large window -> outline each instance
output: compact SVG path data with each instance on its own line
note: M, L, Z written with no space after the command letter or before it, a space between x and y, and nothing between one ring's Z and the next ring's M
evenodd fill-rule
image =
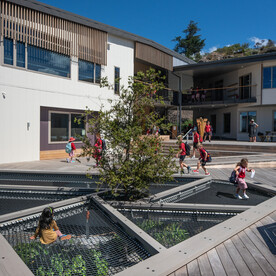
M16 66L25 68L25 43L17 42L16 47Z
M256 112L254 111L250 111L248 112L241 112L240 115L240 132L248 132L248 126L252 118L253 119L256 121Z
M99 64L94 64L94 63L82 60L79 60L78 65L79 63L79 80L94 83L100 83L101 77L101 65Z
M76 141L80 141L81 137L83 137L86 133L85 128L85 124L82 118L81 114L67 113L58 113L50 112L50 142L61 142L68 141L70 137L75 137Z
M264 67L263 70L263 88L276 88L276 66L272 67Z
M94 83L94 63L88 62L89 61L79 60L78 65L79 63L79 80L85 81L88 82Z
M115 94L119 94L120 92L120 68L116 67L115 66L114 79L114 90Z
M224 133L230 133L231 131L231 113L225 113L224 116Z
M9 65L13 65L13 52L14 54L13 47L13 41L12 39L4 38L4 63Z
M251 74L247 74L249 75L241 76L239 79L239 84L240 88L239 89L240 99L247 99L251 98Z
M47 73L64 77L70 77L70 57L44 49L34 46L28 45L28 63L27 65L28 69L41 72Z

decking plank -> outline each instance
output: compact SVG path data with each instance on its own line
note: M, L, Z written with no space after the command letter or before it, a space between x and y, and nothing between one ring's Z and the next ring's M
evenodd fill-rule
M276 221L276 211L272 213L271 212L270 216L274 221L275 223Z
M243 230L242 232L238 234L243 243L251 254L255 260L255 262L257 262L267 276L275 275L275 272L271 265L269 263L258 249L246 234Z
M224 267L225 271L227 275L236 276L240 275L239 274L236 268L234 263L233 262L224 245L225 244L220 244L220 245L216 247L216 250Z
M191 262L187 264L187 268L188 274L190 276L200 276L201 274L200 275L200 270L199 268L197 259L196 259Z
M262 264L266 265L266 270L267 268L268 272L272 273L272 271L270 268L271 266L276 276L276 256L272 254L268 247L263 245L263 244L257 236L249 229L250 228L244 230L245 233L252 243L258 250L258 251L262 257L259 261L264 263ZM266 261L264 262L263 262L263 258ZM256 257L260 255L258 253L258 255Z
M250 228L254 233L260 240L265 246L267 246L265 242L257 228L260 227L261 227L264 225L259 221L254 224L255 225L250 226Z
M198 258L198 262L201 273L202 276L213 276L214 274L209 261L207 254L204 254Z
M225 249L226 248L228 252L228 253L232 259L232 260L240 275L247 275L245 276L253 275L247 266L242 257L239 253L232 241L230 239L224 242Z
M213 249L207 252L207 255L211 266L214 273L214 275L223 276L225 275L226 276L226 273L223 266L221 261L215 248L213 248Z
M239 252L243 259L247 264L249 268L253 275L258 276L265 276L265 274L246 247L244 245L240 238L237 235L231 238L231 239L236 248Z
M176 271L175 271L174 275L177 276L188 276L187 267L188 266L184 266L182 267Z

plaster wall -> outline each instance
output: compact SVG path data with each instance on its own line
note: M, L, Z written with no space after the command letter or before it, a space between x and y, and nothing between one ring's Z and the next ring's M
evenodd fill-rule
M40 106L70 109L85 110L87 106L91 110L98 111L102 104L106 109L109 106L108 99L115 99L119 96L114 95L113 89L101 88L98 84L94 84L83 82L78 80L78 61L75 57L71 59L71 78L64 78L43 73L30 71L12 66L3 65L3 54L1 54L0 77L0 115L2 119L0 123L1 135L0 139L2 147L0 158L0 163L6 163L39 160L40 148ZM128 76L133 75L134 46L133 42L118 38L110 35L107 40L110 45L107 55L107 66L102 66L102 77L107 76L110 82L114 83L114 66L119 67L122 80L120 85L127 84ZM3 47L1 43L1 53L3 53Z

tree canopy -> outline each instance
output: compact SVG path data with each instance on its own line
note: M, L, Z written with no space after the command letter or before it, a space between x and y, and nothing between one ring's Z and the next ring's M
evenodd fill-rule
M200 52L203 48L205 45L205 39L201 39L201 35L197 34L200 30L197 25L199 24L197 23L192 20L191 20L187 28L188 29L182 30L185 35L185 37L177 36L172 40L176 42L176 46L174 48L175 51L181 54L185 54L186 57L196 60L200 57Z
M161 183L170 178L175 170L175 163L172 161L173 155L172 151L167 155L162 154L161 140L159 135L143 135L146 126L152 126L167 128L163 122L164 118L160 118L154 109L156 101L162 102L161 98L157 96L159 90L164 88L163 79L158 72L152 69L144 73L140 72L134 77L129 77L128 83L128 87L121 87L119 97L115 101L111 102L111 108L106 110L102 107L100 111L96 114L88 110L86 114L89 127L89 134L94 135L100 133L102 138L104 138L106 143L106 150L102 152L102 157L100 163L100 185L105 184L110 188L113 194L117 196L122 192L128 199L134 199L142 195L149 194L149 183ZM89 156L93 154L93 145L87 135L83 140L84 143L82 156ZM110 86L107 79L102 79L102 86Z

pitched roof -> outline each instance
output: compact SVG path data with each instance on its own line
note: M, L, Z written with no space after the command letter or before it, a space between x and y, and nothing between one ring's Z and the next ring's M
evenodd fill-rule
M100 30L119 37L134 41L137 41L151 46L172 56L185 62L189 64L194 64L195 62L184 56L170 49L163 46L163 45L159 44L154 41L131 33L103 23L72 13L43 3L33 0L6 0L9 2L29 8L38 11L64 19L70 21Z

